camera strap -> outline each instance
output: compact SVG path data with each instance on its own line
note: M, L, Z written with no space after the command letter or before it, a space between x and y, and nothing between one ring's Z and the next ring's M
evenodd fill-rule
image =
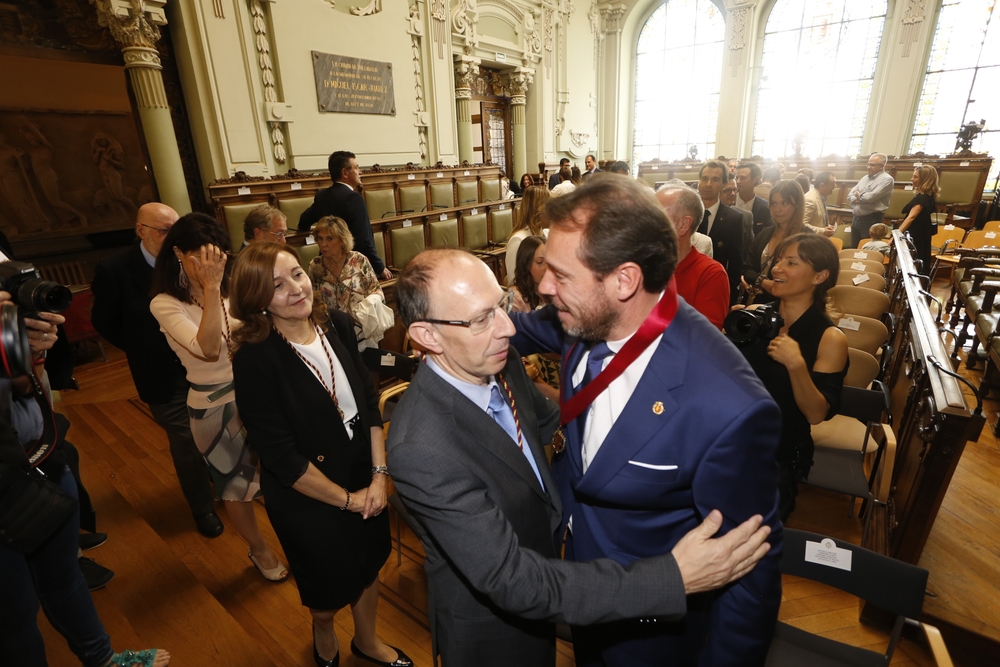
M636 332L626 343L619 353L615 354L608 366L601 371L594 379L568 400L562 398L560 422L562 426L569 424L587 409L600 394L631 365L654 340L665 332L676 315L678 308L678 299L675 279L671 278L663 295ZM561 385L561 396L565 389L572 371L564 364Z
M59 432L56 423L56 417L48 398L32 368L30 376L34 389L33 396L41 411L43 422L43 432L41 437L25 451L31 466L36 468L44 462L52 453L56 447Z

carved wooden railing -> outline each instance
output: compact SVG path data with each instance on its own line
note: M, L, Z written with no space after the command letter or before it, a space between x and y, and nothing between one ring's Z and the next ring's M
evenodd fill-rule
M940 332L939 303L927 290L925 278L917 274L907 242L899 231L894 231L894 256L889 268L890 311L896 320L893 335L894 357L888 365L883 378L891 397L890 421L898 437L894 468L882 472L891 475L888 497L882 498L873 509L869 548L913 565L918 562L966 443L978 439L985 421L980 404L970 405L962 389L962 382L953 371Z

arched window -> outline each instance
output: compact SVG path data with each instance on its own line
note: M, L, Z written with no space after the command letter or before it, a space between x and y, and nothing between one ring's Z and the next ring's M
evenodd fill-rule
M932 154L951 154L956 146L956 135L963 124L986 119L991 127L974 142L973 149L979 152L987 151L995 157L987 187L992 188L1000 166L1000 83L1000 4L993 0L943 0L919 102L909 152L921 151Z
M709 0L667 0L650 17L641 30L637 45L633 159L634 163L653 159L672 160L686 157L690 146L697 146L699 157L706 159L715 156L715 143L725 30L724 20L718 7Z
M801 144L803 155L817 157L834 154L848 156L859 155L872 92L873 80L887 9L886 0L777 0L766 22L752 146L752 154L773 157L792 155L796 144Z

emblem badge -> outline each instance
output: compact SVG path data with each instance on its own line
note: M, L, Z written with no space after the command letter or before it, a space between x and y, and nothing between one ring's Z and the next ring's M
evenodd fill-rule
M657 401L653 404L652 409L653 413L657 415L661 415L664 411L664 407L662 402Z
M566 438L562 428L560 426L553 435L552 442L553 450L555 454L560 454L565 450L566 444Z

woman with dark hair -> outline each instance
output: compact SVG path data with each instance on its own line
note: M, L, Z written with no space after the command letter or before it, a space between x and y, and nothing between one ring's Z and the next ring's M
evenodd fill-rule
M769 201L773 224L764 228L754 237L753 242L744 254L743 271L741 283L748 296L747 300L756 303L769 302L775 300L770 291L773 284L770 274L770 270L777 247L784 240L803 231L803 225L805 205L803 192L799 184L793 180L781 180L770 191Z
M230 239L224 228L212 217L192 212L180 218L166 235L154 269L150 310L158 322L170 346L184 365L190 387L187 400L192 436L208 464L218 500L225 501L226 512L237 531L249 544L248 557L267 581L280 582L287 579L288 571L266 543L258 527L251 501L260 494L258 460L245 444L245 434L235 401L232 365L232 336L241 323L229 313Z
M522 241L529 236L547 234L547 229L543 229L542 216L542 211L546 203L550 198L550 191L544 185L533 185L526 190L517 211L515 224L507 240L505 260L508 284L512 282L516 269L517 250Z
M530 173L524 173L518 183L511 183L511 191L515 193L518 196L523 196L527 189L534 184L534 176Z
M934 166L924 165L914 169L911 181L916 195L903 207L902 212L906 217L899 227L900 232L909 232L916 248L916 259L922 262L921 273L929 274L931 262L931 237L938 231L931 215L936 212L936 197L939 193L938 173Z
M545 239L540 236L535 235L526 237L517 250L515 271L511 283L525 306L524 312L537 309L549 301L546 296L539 294L537 287L546 273L545 254Z
M836 249L826 237L808 232L787 237L777 246L771 271L772 281L771 292L777 300L777 310L784 322L779 334L771 339L760 339L740 348L782 412L782 433L777 452L780 517L785 522L794 508L798 481L808 477L814 448L809 425L822 422L836 414L848 365L848 346L846 337L827 316L827 291L837 283L839 259Z
M328 309L314 294L309 276L301 267L295 249L280 243L251 244L237 259L232 278L233 313L245 323L234 335L234 373L238 404L245 419L250 446L259 454L262 465L261 483L266 499L266 509L296 579L302 604L308 608L313 618L314 659L318 667L337 666L340 652L332 621L337 610L350 604L356 633L350 647L355 656L389 667L406 667L413 664L403 652L387 645L375 636L380 569L391 551L388 516L384 513L388 473L377 393L357 350L353 324L346 314Z

